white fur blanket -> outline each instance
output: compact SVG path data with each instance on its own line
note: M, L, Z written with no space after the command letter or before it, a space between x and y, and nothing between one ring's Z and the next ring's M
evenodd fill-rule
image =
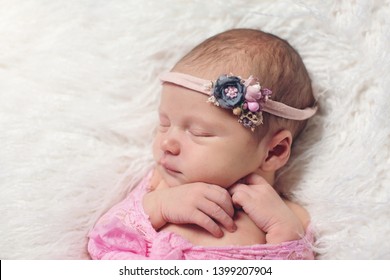
M205 38L230 28L246 27L262 29L287 39L301 54L311 75L321 110L310 122L305 134L296 144L296 151L289 166L281 173L279 185L290 189L295 199L308 209L318 234L319 259L390 259L390 253L390 97L389 1L359 0L354 1L222 0L215 1L145 0L24 1L2 0L0 7L0 259L86 259L86 234L101 214L125 195L151 163L150 147L159 92L158 74L170 68L176 60Z

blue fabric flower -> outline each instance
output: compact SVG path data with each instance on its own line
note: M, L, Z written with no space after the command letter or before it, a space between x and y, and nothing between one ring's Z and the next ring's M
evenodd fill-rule
M236 107L241 105L244 99L245 93L245 87L242 81L239 77L233 76L221 75L215 83L213 95L218 103L220 107L228 109L233 109Z

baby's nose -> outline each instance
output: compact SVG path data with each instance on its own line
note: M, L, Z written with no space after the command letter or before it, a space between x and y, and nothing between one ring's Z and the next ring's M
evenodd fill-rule
M180 154L180 144L178 140L172 137L168 137L162 141L161 146L162 151L169 154L176 155Z

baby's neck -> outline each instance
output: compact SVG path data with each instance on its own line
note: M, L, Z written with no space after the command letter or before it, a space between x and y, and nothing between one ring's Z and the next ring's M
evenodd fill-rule
M260 176L266 180L271 186L274 186L275 180L275 172L266 172L259 170L258 170L255 172L254 173Z

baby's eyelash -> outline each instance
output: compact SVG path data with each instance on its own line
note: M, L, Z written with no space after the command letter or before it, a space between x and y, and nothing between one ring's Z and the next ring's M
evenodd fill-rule
M189 130L189 132L193 135L197 137L213 137L214 135L208 132L202 131L193 130Z
M170 126L169 124L161 123L160 122L158 128L160 132L164 132L168 131L168 130Z

